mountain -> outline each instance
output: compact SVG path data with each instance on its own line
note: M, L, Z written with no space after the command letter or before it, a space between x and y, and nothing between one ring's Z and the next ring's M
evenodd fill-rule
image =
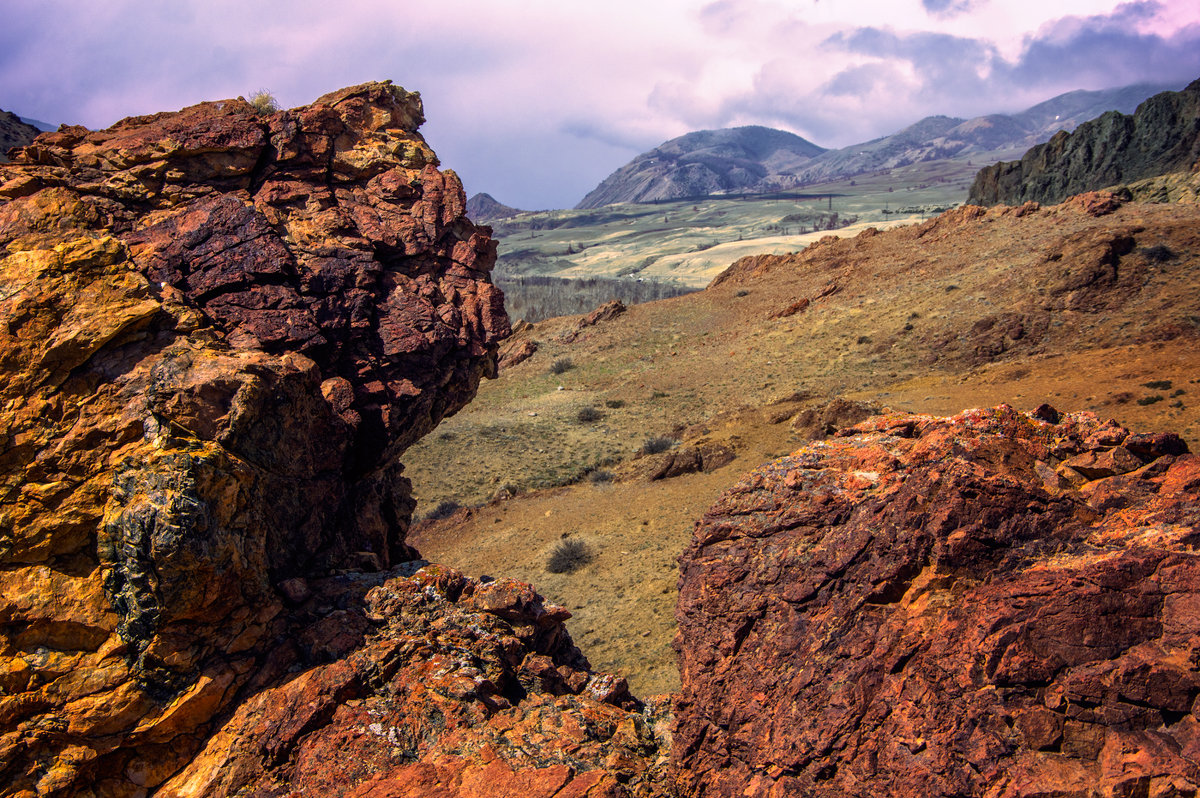
M10 148L25 146L30 143L42 131L24 121L17 115L0 109L0 162L8 162L7 154Z
M1059 132L1048 141L1032 148L1018 161L1001 162L985 168L978 173L970 191L969 202L984 205L1003 203L1013 205L1029 201L1056 203L1074 194L1172 173L1192 170L1200 160L1200 79L1178 92L1168 91L1157 94L1143 102L1132 115L1112 110L1080 125L1071 133Z
M686 134L640 156L608 177L576 207L585 209L618 202L633 202L745 191L759 193L791 189L919 163L951 158L993 160L1030 147L1111 109L1129 113L1145 98L1174 86L1141 84L1106 90L1068 92L1015 114L992 114L968 119L931 115L893 134L843 148L824 150L794 136L809 147L799 151L802 156L789 161L756 158L752 153L729 156L743 169L735 172L735 163L721 164L719 168L705 168L711 141L739 140L738 131L756 131L755 138L783 141L793 135L768 128L742 128Z
M503 204L494 199L489 193L477 193L467 200L466 207L466 215L474 221L479 222L485 222L512 217L526 212Z
M772 176L790 174L825 150L792 133L759 126L747 126L727 129L696 131L671 140L650 151L638 156L605 179L577 205L577 209L588 209L621 202L644 202L704 196L755 188Z

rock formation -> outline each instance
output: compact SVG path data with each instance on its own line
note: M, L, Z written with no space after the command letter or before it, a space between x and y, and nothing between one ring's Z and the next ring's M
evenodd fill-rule
M0 475L0 795L141 796L181 770L207 741L205 761L238 762L217 779L199 762L173 780L170 795L226 794L259 756L258 795L276 794L311 732L366 720L374 689L402 695L401 682L449 699L405 707L405 742L390 739L385 758L417 767L426 779L523 767L495 741L472 763L452 765L428 752L455 712L562 720L577 710L604 713L603 700L633 706L616 679L593 676L560 625L566 611L544 606L527 586L479 586L457 576L367 577L415 558L404 539L413 505L399 458L406 447L472 398L480 378L494 374L498 342L510 331L501 293L487 279L496 254L488 232L465 219L463 189L416 132L423 119L420 97L387 83L370 83L325 95L309 106L263 116L241 98L125 120L100 133L67 126L17 150L0 172L0 352L3 446ZM585 768L565 754L542 762L560 787ZM359 776L317 774L338 795ZM356 774L383 778L382 763L364 754ZM378 588L337 591L337 578ZM458 623L461 638L427 637ZM233 724L208 740L223 718Z
M672 759L689 796L990 796L1193 795L1200 785L1200 461L1172 434L1136 434L1086 413L1061 416L1046 405L1027 415L1004 406L945 418L898 414L876 417L752 472L703 517L681 562L677 644L683 679Z
M24 122L15 114L0 109L0 163L8 161L7 153L11 148L23 146L30 143L40 132L37 128Z
M1071 195L1143 180L1171 173L1192 171L1200 161L1200 79L1179 92L1163 92L1144 101L1132 116L1111 111L1081 125L1072 133L1060 132L1045 143L1031 148L1019 161L1003 162L984 168L978 173L970 191L968 203L983 205L1005 204L1016 205L1029 201L1050 204L1060 202Z

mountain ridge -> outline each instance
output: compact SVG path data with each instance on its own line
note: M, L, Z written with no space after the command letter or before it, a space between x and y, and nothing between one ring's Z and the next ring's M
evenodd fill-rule
M789 137L795 134L758 126L696 131L670 140L638 156L609 175L575 207L581 210L621 202L638 202L737 193L764 193L787 190L926 161L977 156L982 160L999 159L1047 140L1060 129L1072 129L1110 109L1130 113L1140 102L1153 95L1178 86L1135 84L1114 89L1070 91L1013 114L988 114L967 119L941 115L925 117L892 134L841 148L824 149L798 136L794 137L814 148L806 151L807 157L771 160L750 158L749 147L739 157L717 149L722 133L735 140L739 131L768 131Z

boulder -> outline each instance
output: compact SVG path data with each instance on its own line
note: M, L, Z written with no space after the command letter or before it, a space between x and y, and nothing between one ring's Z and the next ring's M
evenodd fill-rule
M672 760L685 794L693 796L1005 796L1190 795L1200 788L1200 464L1173 435L1139 435L1087 413L1061 415L1046 405L1028 416L1003 405L947 418L898 414L876 417L759 468L722 496L703 518L680 562L677 647L683 669ZM1065 462L1080 466L1071 482L1058 475Z

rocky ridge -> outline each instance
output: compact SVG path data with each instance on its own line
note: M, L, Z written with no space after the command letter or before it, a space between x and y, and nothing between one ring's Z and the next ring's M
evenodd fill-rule
M1140 181L1176 172L1194 172L1200 162L1200 79L1181 91L1160 93L1144 101L1132 116L1113 111L1082 124L1072 133L1060 132L1045 143L1032 148L1018 161L1001 162L980 170L972 186L968 202L982 205L1061 202L1071 195Z
M102 132L67 126L17 150L0 172L0 369L0 427L5 439L0 478L0 794L16 796L210 795L254 785L261 795L286 793L301 751L307 788L340 795L354 779L379 779L404 764L449 795L496 771L551 769L543 794L587 788L609 795L619 764L581 780L575 775L601 767L589 755L633 761L654 747L638 726L627 749L607 742L639 708L616 678L593 675L561 626L566 611L546 604L525 584L472 582L438 569L419 572L405 539L413 504L399 458L408 445L471 399L481 378L494 374L498 343L510 332L501 292L488 280L496 245L464 216L464 191L416 132L423 119L420 97L388 83L369 83L325 95L311 105L264 116L240 98L122 121ZM413 695L414 684L429 701L375 716L395 723L353 776L314 768L317 730L342 738L387 696ZM539 734L543 724L577 724L575 752L522 765L518 733ZM447 760L435 745L448 727L462 756ZM264 709L284 726L255 727ZM491 731L474 719L497 714ZM204 763L226 762L215 775Z
M1137 434L1087 413L1061 415L1047 405L1028 415L1003 406L945 418L900 414L876 417L762 467L727 492L703 517L681 562L677 639L683 678L672 759L689 796L1189 795L1200 789L1200 554L1200 461L1172 434Z

